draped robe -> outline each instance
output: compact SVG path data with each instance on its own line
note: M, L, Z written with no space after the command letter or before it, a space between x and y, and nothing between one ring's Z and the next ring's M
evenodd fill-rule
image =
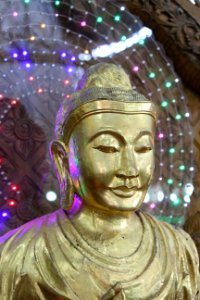
M199 276L197 251L189 235L180 229L175 229L171 226L152 217L140 211L137 212L142 224L143 232L138 248L129 256L120 258L105 255L92 247L79 233L73 223L73 219L69 218L61 208L53 213L34 220L16 229L9 232L0 238L0 300L7 300L95 300L99 299L152 300L174 300L199 299Z

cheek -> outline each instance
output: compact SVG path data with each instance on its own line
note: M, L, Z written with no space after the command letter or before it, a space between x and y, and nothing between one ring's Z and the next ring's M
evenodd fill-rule
M138 166L140 175L140 179L144 182L149 182L152 178L154 170L155 165L154 154L152 151L151 153L147 153L139 157L138 158Z
M92 184L96 186L102 185L104 183L110 182L113 178L115 171L117 167L117 163L119 160L118 155L114 154L110 154L101 152L95 149L90 149L87 153L87 158L82 161L81 164L81 173L84 174L87 179Z

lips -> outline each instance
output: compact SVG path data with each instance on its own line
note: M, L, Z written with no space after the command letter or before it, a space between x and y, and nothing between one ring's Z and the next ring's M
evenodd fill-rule
M111 190L115 195L126 198L131 197L133 196L138 189L138 187L136 186L132 186L134 187L129 188L126 186L118 186L120 187L112 188L111 189Z

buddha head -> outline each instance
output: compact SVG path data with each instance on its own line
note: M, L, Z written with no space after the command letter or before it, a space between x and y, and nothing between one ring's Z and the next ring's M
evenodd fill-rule
M101 63L89 68L80 81L76 92L63 103L57 115L55 132L56 140L51 143L51 152L57 171L61 193L61 206L68 212L73 206L75 195L82 199L83 205L96 209L110 212L135 211L139 209L144 199L152 179L154 168L154 140L157 111L156 106L142 95L132 89L129 77L121 67L113 64Z

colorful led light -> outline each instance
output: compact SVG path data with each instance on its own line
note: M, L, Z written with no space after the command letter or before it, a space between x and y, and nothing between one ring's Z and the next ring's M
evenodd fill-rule
M121 38L122 41L126 41L127 38L124 34Z
M8 205L12 207L16 205L16 201L14 200L9 200L8 203Z
M66 85L67 85L71 82L69 80L65 80L64 83Z
M12 101L11 99L11 105L16 105L17 104L17 100L13 99Z
M80 27L85 27L87 25L86 21L81 21L80 25L82 26Z
M161 131L159 134L158 132L158 137L159 139L163 139L164 137L164 135Z
M97 24L98 23L102 23L103 22L103 18L100 16L99 15L96 19Z
M23 56L27 56L28 54L28 53L25 49L22 53Z
M30 39L32 41L34 41L36 39L35 36L31 36Z
M115 15L114 17L114 21L117 22L119 22L121 20L121 16L119 15Z
M177 150L173 147L172 147L167 151L171 154L174 154L176 151Z
M11 185L11 190L13 191L17 191L18 190L18 186L14 184Z
M60 4L60 1L58 0L57 0L53 3L57 6L61 5Z
M181 120L182 118L183 117L179 114L178 113L175 117L176 120Z
M38 88L37 91L39 94L42 93L43 93L43 89L42 88Z
M145 40L144 39L140 39L139 43L138 41L139 45L144 45L145 44Z
M185 171L186 170L186 166L184 165L180 165L179 168L180 171Z
M152 203L149 205L150 209L154 209L156 206L156 204L154 203Z
M66 52L62 52L61 55L62 58L65 58L67 56Z
M156 76L155 72L150 72L148 75L148 77L152 79L156 77Z
M17 58L18 57L18 53L14 52L16 53L13 53L12 57L13 55L13 58Z
M164 108L168 106L168 101L165 100L161 102L161 107L165 107Z
M170 179L167 179L167 183L170 185L172 185L174 181L172 178L168 178Z
M134 66L133 69L134 72L138 72L139 71L139 67L138 66Z
M9 216L8 212L6 211L2 211L1 214L2 217L5 218Z
M46 24L44 23L43 23L39 26L43 29L46 28Z
M168 81L165 83L165 87L168 88L172 87L172 83L169 81Z

